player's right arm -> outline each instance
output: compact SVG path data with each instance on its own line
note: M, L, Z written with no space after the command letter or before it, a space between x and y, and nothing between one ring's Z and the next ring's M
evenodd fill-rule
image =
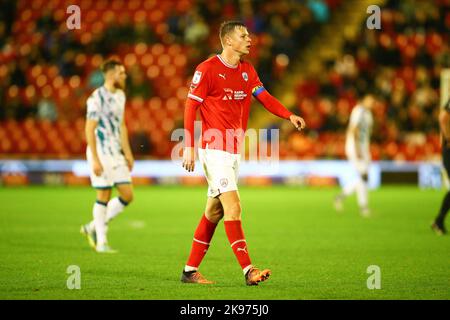
M96 176L100 176L103 172L103 168L99 158L96 146L96 140L95 131L98 124L99 114L99 108L97 104L91 96L87 102L87 117L85 127L85 132L87 144L91 152L92 156L92 161L93 171Z
M188 98L185 104L184 120L185 138L185 146L183 152L183 167L189 172L194 171L195 165L195 159L194 136L194 127L196 116L196 112L201 103L192 99Z
M183 152L183 162L182 166L189 172L194 171L195 165L194 131L194 127L196 116L196 112L203 102L203 100L207 97L210 86L207 65L203 63L198 66L194 74L187 99L186 98L184 117L184 129L185 137L184 141L185 145Z

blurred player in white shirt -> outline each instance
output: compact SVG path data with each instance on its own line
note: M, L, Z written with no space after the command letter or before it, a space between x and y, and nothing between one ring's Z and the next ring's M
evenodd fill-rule
M110 60L105 62L102 68L105 80L104 85L95 90L87 100L87 118L86 122L87 158L91 171L90 175L92 187L96 189L96 201L93 208L93 221L81 227L81 233L87 236L89 243L97 252L106 253L115 253L109 246L107 240L108 223L121 212L133 200L133 192L131 176L134 160L129 143L127 129L125 125L124 114L126 96L124 92L126 75L124 66L118 61ZM119 196L111 199L112 190L113 186L118 190Z
M371 214L368 205L368 174L371 160L370 147L370 140L373 124L372 110L375 103L375 97L367 93L363 98L354 108L351 113L346 135L345 151L347 158L352 166L358 174L356 180L344 187L342 193L337 196L334 203L336 210L341 211L343 207L343 200L347 197L351 195L356 191L359 208L362 216L367 217Z

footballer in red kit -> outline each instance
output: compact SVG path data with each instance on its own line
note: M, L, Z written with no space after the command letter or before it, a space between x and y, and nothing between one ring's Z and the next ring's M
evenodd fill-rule
M207 144L209 149L216 149L226 151L232 153L239 153L239 148L238 141L234 140L226 142L226 130L233 130L237 131L241 129L245 131L247 124L253 89L256 95L264 89L255 70L251 64L247 62L242 62L234 66L227 63L220 55L216 55L207 60L199 65L196 70L192 82L190 91L188 98L201 103L200 113L202 122L202 132L206 132L211 129L216 129L220 131L224 141L212 141L211 137L202 136L201 148L205 149ZM284 109L285 117L289 117L291 113Z
M223 49L222 53L206 60L196 68L186 102L184 123L185 131L185 147L183 151L183 167L190 172L194 170L195 163L194 140L194 127L197 111L200 113L202 125L201 143L198 149L199 159L204 171L208 184L207 201L205 211L195 231L190 255L182 273L181 281L185 283L195 283L206 284L214 283L206 278L197 270L206 253L218 222L223 218L226 233L232 249L242 269L247 285L256 285L260 282L267 280L271 273L268 269L261 270L252 265L242 227L240 198L237 185L240 160L240 147L248 121L252 96L256 98L268 111L277 116L290 121L300 131L306 126L304 120L286 109L277 99L270 95L264 87L251 63L242 60L242 57L248 54L251 46L251 39L246 27L243 23L235 21L223 22L218 33Z

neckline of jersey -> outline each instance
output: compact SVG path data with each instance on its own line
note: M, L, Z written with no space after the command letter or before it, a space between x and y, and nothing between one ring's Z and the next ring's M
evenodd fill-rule
M228 63L224 60L223 59L218 53L217 55L218 59L227 67L229 68L236 69L238 67L239 63L238 64L234 66Z
M109 91L105 86L104 84L99 88L103 88L103 91L109 95L116 97L120 92L120 89L116 89L116 91L114 92Z

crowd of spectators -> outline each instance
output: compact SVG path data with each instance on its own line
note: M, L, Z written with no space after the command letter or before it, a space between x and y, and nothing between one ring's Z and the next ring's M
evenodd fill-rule
M0 122L14 119L20 122L30 118L52 122L61 120L76 121L84 118L86 97L104 81L99 70L86 68L86 61L95 56L105 57L120 53L137 44L169 46L175 44L182 47L187 61L180 86L187 86L194 67L213 53L221 51L217 35L221 21L234 19L244 21L252 34L254 47L249 58L255 65L262 81L268 89L283 76L289 62L296 58L316 34L321 24L327 23L333 13L341 4L342 0L272 1L224 0L216 1L188 0L166 3L159 16L152 10L137 12L111 10L88 23L96 28L101 21L100 32L69 31L65 28L64 15L49 7L32 14L31 18L22 11L26 6L22 1L0 0ZM298 75L295 107L308 123L308 133L301 137L282 128L282 157L343 157L343 138L349 115L359 96L368 91L374 92L380 99L375 112L374 152L376 157L383 159L405 158L415 160L438 154L438 134L437 117L439 102L440 74L443 69L450 67L449 38L450 21L449 6L445 0L425 1L410 0L401 2L390 0L382 9L382 30L368 30L363 24L358 34L346 33L341 56L322 63L320 70L310 74ZM150 100L160 94L156 88L158 77L149 77L148 67L136 62L128 67L127 94L130 99ZM37 67L45 68L54 84L60 82L67 83L69 92L61 91L57 94L46 86L40 89L30 82L30 75ZM144 154L159 149L148 141L154 133L139 129L135 135L133 145L149 145L138 150ZM24 42L15 29L22 19L33 20L32 29L21 30L29 34ZM146 14L157 16L159 23L148 23ZM92 12L87 8L83 14L87 21ZM180 109L174 122L179 123L183 113ZM421 147L415 151L410 151L410 144ZM112 5L121 1L113 0Z
M312 0L304 1L288 0L276 1L221 0L217 1L191 0L157 3L150 1L136 1L129 3L119 0L108 2L85 1L72 3L81 5L81 31L68 30L65 23L67 15L63 7L67 4L64 0L36 1L29 7L26 1L0 0L0 63L0 121L33 119L54 122L61 120L72 122L84 118L86 97L104 81L99 70L86 68L86 61L93 56L109 57L140 43L150 46L160 44L166 46L177 44L183 47L187 60L182 86L186 86L196 64L215 52L220 52L220 43L217 36L220 22L224 20L243 20L253 35L255 48L250 58L257 68L263 82L268 88L280 75L277 56L284 55L286 61L293 59L302 47L306 46L320 24L328 21L332 10L337 8L341 0ZM137 63L128 68L127 93L130 100L137 97L146 101L159 94L154 89L156 79L151 79L143 66ZM47 86L39 87L29 79L43 73L47 78L42 79L41 83L50 83L54 88ZM145 139L143 130L135 134L140 142ZM148 23L149 17L158 23ZM133 10L120 10L127 6ZM11 152L18 151L10 148Z
M299 112L305 116L312 136L319 135L325 136L334 133L340 145L339 155L343 156L343 137L348 121L349 113L361 95L367 92L372 92L380 99L374 111L375 127L373 137L375 158L386 159L424 160L439 156L438 125L437 121L440 97L440 78L442 70L450 67L450 52L448 47L450 23L449 1L398 1L390 0L382 9L381 20L382 26L381 30L369 30L364 23L358 34L346 33L341 57L324 62L319 73L305 75L297 84L297 105ZM323 153L311 153L315 156L336 156L323 149ZM294 144L288 150L295 150ZM305 148L301 146L300 153Z
M189 46L188 61L188 73L191 74L196 65L212 54L220 52L221 46L217 36L221 22L225 20L239 20L246 24L253 38L253 43L256 49L251 52L250 58L257 67L258 73L262 81L269 89L274 81L281 76L280 71L281 66L278 58L281 54L289 59L294 59L300 49L305 47L320 26L330 20L330 11L336 9L342 0L319 0L297 1L293 0L271 1L250 1L246 0L236 1L229 0L217 1L200 0L184 15L171 14L167 20L169 39Z

